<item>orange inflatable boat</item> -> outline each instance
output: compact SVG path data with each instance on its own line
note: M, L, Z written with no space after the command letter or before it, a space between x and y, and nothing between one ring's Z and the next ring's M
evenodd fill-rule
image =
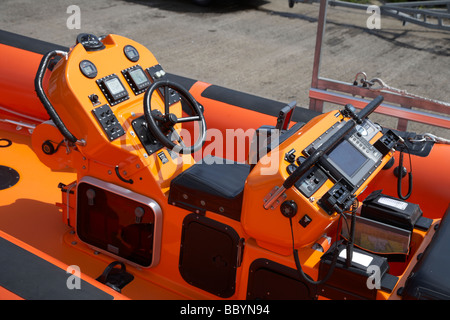
M2 299L60 299L259 300L252 312L268 313L270 305L260 300L360 299L365 300L450 299L449 255L450 227L449 208L450 172L448 168L450 146L425 139L418 141L415 134L385 128L371 121L369 116L384 100L380 95L360 111L350 105L322 114L290 104L281 103L167 73L148 49L131 39L112 34L99 38L91 34L80 34L68 48L2 31L0 37L0 290Z

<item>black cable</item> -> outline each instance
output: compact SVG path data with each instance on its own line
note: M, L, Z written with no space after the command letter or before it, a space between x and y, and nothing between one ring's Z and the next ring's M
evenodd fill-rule
M411 195L413 187L413 179L412 172L413 170L412 167L411 152L405 141L403 144L406 148L408 150L410 166L410 172L408 172L408 191L405 197L402 193L402 183L403 175L402 171L403 167L403 152L404 152L403 148L400 150L398 171L397 188L397 193L399 198L403 200L407 200Z
M119 167L117 164L115 167L115 171L118 178L122 181L126 183L132 184L135 182L131 179L128 179L128 180L122 177L120 173Z
M353 203L351 207L350 206L350 211L344 211L341 215L341 216L344 220L346 225L346 230L347 228L348 235L350 235L350 229L347 218L347 214L353 214L354 211L356 214L356 211L359 206L359 201L356 197ZM339 231L339 228L338 229Z
M344 213L350 213L353 215L352 222L353 226L355 222L355 217L356 211L359 205L359 200L355 198L350 211L343 212L339 217L336 234L335 242L336 246L335 246L332 260L328 272L323 279L315 281L309 276L305 274L301 266L298 254L298 250L295 249L295 245L293 229L292 218L289 218L290 223L293 252L294 259L299 277L305 281L309 284L315 286L321 285L327 282L333 273L336 266L339 255L338 243L338 239L340 231L341 221L342 217L345 220L346 226L349 233L349 237L352 244L354 235L350 235L354 232L350 232L347 219Z
M335 250L331 264L327 274L322 280L314 281L311 277L304 273L304 272L301 266L298 254L298 250L295 249L294 244L294 235L293 231L292 218L289 218L291 231L293 250L294 259L298 273L301 279L305 281L309 284L314 286L323 284L328 281L332 274L336 265L337 260L339 255L339 251L337 245L334 250Z
M58 143L50 140L47 140L54 144L57 144L56 149L55 147L54 153L55 153L59 150L60 146L64 143L65 140L64 139L62 140Z
M347 251L346 264L347 268L350 268L351 266L353 256L354 240L355 229L356 221L356 211L358 207L359 201L355 198L351 206L351 210L348 212L351 213L351 228L349 231L349 238L347 244Z

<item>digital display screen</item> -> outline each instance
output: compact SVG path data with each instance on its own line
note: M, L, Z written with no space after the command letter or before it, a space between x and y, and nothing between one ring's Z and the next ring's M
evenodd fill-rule
M117 75L113 74L107 76L96 81L98 85L104 94L111 106L129 99L128 93Z
M123 87L118 78L113 78L109 80L107 80L105 81L105 85L106 85L110 93L114 96L123 92L124 91L125 91L124 87Z
M88 65L83 66L83 69L88 73L92 73L96 71L91 65L87 64Z
M138 87L140 86L146 82L148 82L148 79L144 73L143 70L138 68L131 71L129 73L135 83Z
M368 159L348 141L344 139L327 157L340 168L345 174L351 177L359 170Z
M130 58L134 58L138 56L137 51L132 48L130 48L126 51L127 53L127 54Z

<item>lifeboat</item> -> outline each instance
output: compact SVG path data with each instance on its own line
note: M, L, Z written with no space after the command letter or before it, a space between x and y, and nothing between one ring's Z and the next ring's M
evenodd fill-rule
M113 34L101 37L81 33L69 48L1 31L0 99L0 297L4 299L185 300L223 300L260 301L251 304L253 312L267 313L270 305L260 300L387 300L449 299L450 186L450 145L427 139L410 139L416 135L384 127L370 120L370 116L383 102L383 95L373 98L360 110L349 104L325 113L274 101L168 73L147 48L131 39ZM190 313L188 306L175 312Z

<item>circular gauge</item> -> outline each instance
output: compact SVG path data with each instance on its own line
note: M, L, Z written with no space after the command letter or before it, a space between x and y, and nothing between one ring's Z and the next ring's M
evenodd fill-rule
M80 62L80 69L84 76L88 77L89 78L95 78L97 75L97 69L93 63L91 61L87 60L84 60Z
M124 53L127 58L131 61L133 62L137 62L139 59L139 54L137 50L132 46L130 45L128 45L124 47Z

